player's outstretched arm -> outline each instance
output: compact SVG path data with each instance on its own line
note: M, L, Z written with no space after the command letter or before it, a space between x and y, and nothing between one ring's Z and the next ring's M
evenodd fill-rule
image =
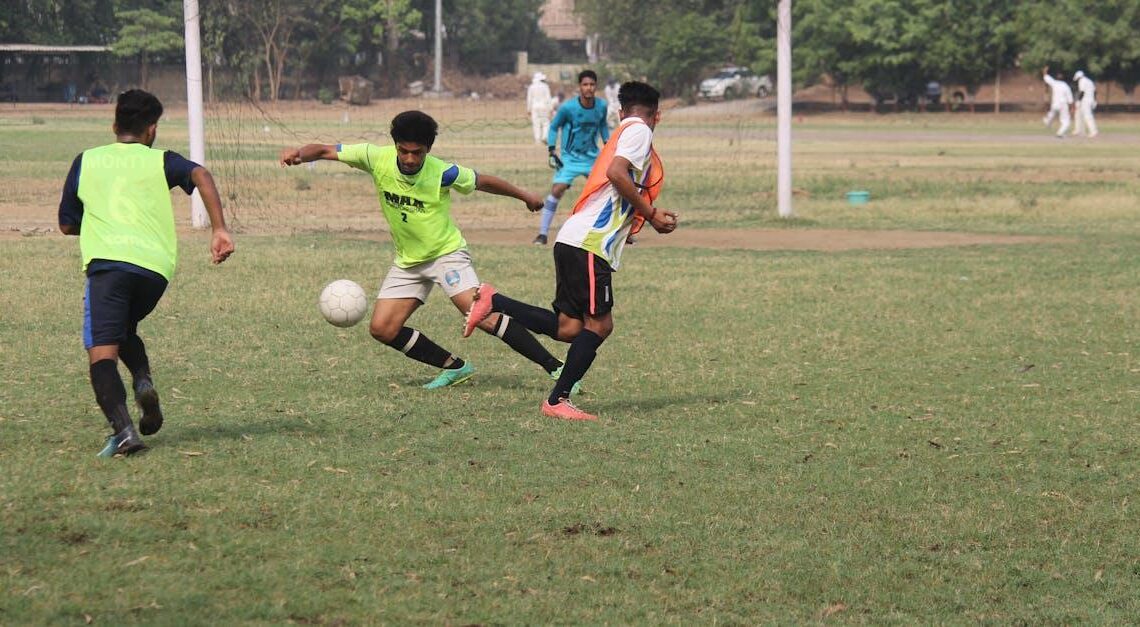
M477 190L499 195L512 197L524 202L529 210L533 212L542 209L544 202L541 196L523 190L499 177L483 174L478 174L476 184Z
M669 233L676 229L677 223L677 213L669 211L660 210L650 204L649 200L640 194L629 175L632 164L622 156L615 156L606 171L607 177L614 187L623 198L631 203L637 213L641 215L658 233Z
M286 148L281 151L279 158L279 164L283 167L319 160L338 160L336 145L318 144L308 144L297 148Z
M216 264L224 262L234 251L234 242L226 226L219 193L211 173L204 167L198 166L191 173L191 178L201 196L211 223L212 230L211 245L212 262Z

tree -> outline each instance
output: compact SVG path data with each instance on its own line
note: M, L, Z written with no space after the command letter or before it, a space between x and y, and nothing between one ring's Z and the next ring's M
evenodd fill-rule
M942 0L927 7L927 18L932 24L926 67L927 76L946 82L963 85L970 96L976 95L981 84L999 77L1001 70L1013 66L1018 49L1016 38L1017 32L1014 20L1014 3L1010 0ZM973 98L970 98L970 110L974 110ZM1000 105L995 98L995 109Z
M1075 0L1056 0L1048 3L1040 1L1026 4L1018 14L1018 25L1024 50L1022 67L1033 68L1049 65L1071 74L1081 68L1101 81L1119 81L1129 94L1140 81L1140 46L1136 34L1140 28L1140 3L1136 0L1103 0L1094 4Z
M383 66L388 96L395 96L404 81L406 62L406 58L401 55L401 42L408 33L420 25L423 14L413 6L412 0L376 0L360 4L348 3L343 12L346 20L358 26L363 26L364 36L360 41L367 47L383 48L384 52Z
M826 78L840 92L842 110L848 109L848 87L856 78L855 58L862 53L849 27L851 7L846 0L801 0L793 4L794 74L794 80L803 84L812 84L821 78Z
M153 56L171 53L182 50L184 45L183 33L175 29L181 25L181 21L175 18L150 9L137 9L116 13L116 18L123 23L117 39L112 45L112 50L115 55L122 57L138 56L140 64L140 84L143 89L147 89L148 69L149 61Z
M448 51L458 66L469 71L483 73L508 71L513 68L515 51L528 49L532 41L543 36L538 27L538 17L543 0L452 0L445 8L443 19L446 30ZM423 12L430 19L434 19L433 8Z
M649 72L664 92L686 95L692 92L704 69L724 59L728 48L728 41L723 29L719 27L713 17L692 14L663 19L648 65Z
M0 40L13 43L56 44L60 45L75 44L106 44L114 39L116 20L114 9L116 3L112 0L6 0L0 9Z

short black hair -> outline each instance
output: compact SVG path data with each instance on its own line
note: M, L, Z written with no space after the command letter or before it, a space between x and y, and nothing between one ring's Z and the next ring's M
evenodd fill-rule
M163 106L157 97L150 93L142 90L132 89L120 94L117 99L115 115L115 123L120 133L126 133L138 135L145 133L148 127L157 123L163 113Z
M637 81L629 81L622 84L619 89L618 98L622 111L627 111L636 106L646 107L650 113L655 113L659 106L660 94L658 90L646 83Z
M592 70L587 69L580 72L577 77L578 85L582 82L584 78L589 78L593 79L596 84L598 82L598 78L596 72Z
M429 115L417 109L400 113L392 119L390 131L391 137L396 143L403 142L412 142L420 144L430 149L438 133L438 123Z

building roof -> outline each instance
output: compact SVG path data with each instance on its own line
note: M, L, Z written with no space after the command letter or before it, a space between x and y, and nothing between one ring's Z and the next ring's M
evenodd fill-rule
M546 0L542 7L539 22L540 29L549 37L556 40L586 40L586 30L580 18L574 11L575 4L574 0Z
M0 52L11 52L34 53L51 54L81 52L108 52L112 49L108 46L94 45L47 45L16 43L0 43Z

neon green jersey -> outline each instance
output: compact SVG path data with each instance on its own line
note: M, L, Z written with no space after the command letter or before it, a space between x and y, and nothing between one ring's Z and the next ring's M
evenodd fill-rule
M177 257L177 241L170 192L164 168L164 152L138 143L115 143L84 151L78 184L78 196L84 207L80 244L84 268L94 259L123 261L154 271L169 280L174 273Z
M445 162L428 154L420 171L412 177L399 172L395 146L382 147L366 144L337 145L338 160L351 166L369 173L376 187L381 208L390 229L396 254L396 265L407 268L434 259L466 247L466 242L450 214L451 190L467 195L475 190L476 174L473 170Z

